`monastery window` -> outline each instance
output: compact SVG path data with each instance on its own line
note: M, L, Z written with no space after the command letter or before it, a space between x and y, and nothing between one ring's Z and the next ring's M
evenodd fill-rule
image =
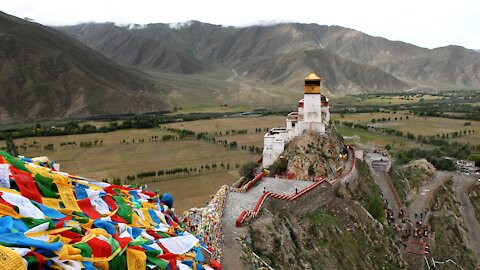
M308 86L318 86L320 85L320 81L305 81L305 85Z

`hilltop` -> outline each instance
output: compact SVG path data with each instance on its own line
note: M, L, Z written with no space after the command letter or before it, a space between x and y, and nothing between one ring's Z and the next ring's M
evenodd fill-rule
M328 132L327 135L322 135L312 132L308 132L303 135L293 139L287 146L281 157L287 161L287 171L294 174L296 179L308 180L316 175L322 176L326 176L331 179L335 177L337 172L336 169L343 167L343 161L340 156L347 151L343 143L337 143L332 136L338 136L334 131L332 132Z

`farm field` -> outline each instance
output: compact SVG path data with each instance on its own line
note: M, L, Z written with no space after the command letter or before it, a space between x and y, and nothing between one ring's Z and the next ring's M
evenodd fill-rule
M81 141L92 141L96 140L103 141L103 146L112 145L119 145L121 140L125 140L127 143L131 143L134 139L137 143L139 139L145 139L146 143L151 136L160 136L165 135L170 133L160 128L156 128L154 129L129 129L121 130L105 133L100 133L80 134L59 136L43 137L35 137L16 139L14 141L17 146L19 146L25 143L29 144L35 141L42 145L49 144L54 144L55 148L58 148L60 143L65 142L72 141L77 142L77 144ZM4 146L5 142L0 140L0 145Z
M337 98L332 98L333 104L353 104L362 106L366 106L370 105L374 106L383 105L394 105L407 104L421 102L420 100L423 98L423 100L435 100L445 98L441 96L425 95L405 96L399 95L397 96L364 96L366 97L358 96L348 96Z
M334 113L330 117L335 120L350 122L357 123L355 122L362 123L371 123L372 118L373 119L386 118L386 119L390 118L393 120L396 116L399 120L401 116L404 119L406 119L406 116L411 117L413 116L408 113L408 111L398 111L395 113L380 112L370 113L347 113L343 114L343 119L341 115L342 114ZM398 121L402 121L404 120L400 120Z
M480 135L478 134L474 134L476 135L469 135L456 138L450 139L449 140L450 142L455 141L462 143L471 144L480 144Z
M417 147L426 149L427 148L432 148L432 146L418 143L414 141L401 137L394 136L383 134L376 134L357 129L353 129L346 127L340 127L336 129L338 129L339 133L343 136L352 136L356 135L360 137L359 143L366 144L370 144L382 148L389 144L392 146L392 150L396 151L401 150L409 149ZM349 139L345 140L346 144L355 143L353 139Z
M264 131L258 133L244 134L239 135L225 136L221 137L221 139L226 140L229 142L233 141L237 142L239 146L242 145L250 146L253 145L256 147L258 147L262 148L263 146L263 138L266 132Z
M158 189L162 192L168 192L172 194L174 198L174 206L178 214L180 212L193 207L201 207L208 203L222 185L231 185L239 178L238 173L235 169L230 171L224 171L203 175L174 179L160 180L160 181L148 184L148 189L154 191Z
M415 116L404 111L399 111L395 114L391 113L368 113L344 114L344 118L337 114L333 114L332 118L336 120L357 123L367 123L380 128L389 128L399 130L403 132L409 132L416 135L433 135L447 133L451 133L456 131L471 130L475 130L475 134L467 136L471 138L472 142L476 140L480 141L480 121L475 121L459 119L455 119L435 117L425 117ZM371 119L390 118L391 121L371 123ZM465 122L470 122L470 126L465 126ZM399 121L400 117L404 118ZM394 120L396 116L398 120Z
M246 162L258 160L258 156L242 151L229 150L218 144L214 144L202 141L192 140L184 140L182 141L171 141L147 143L138 143L126 145L119 144L88 148L82 148L78 147L48 151L42 151L25 153L29 156L38 156L45 155L61 164L61 170L97 180L101 180L105 178L110 179L114 177L119 177L123 180L128 175L136 174L141 172L164 169L168 169L180 167L199 167L203 165L222 162L225 164L229 163L232 168L238 163L240 165Z
M106 133L99 133L50 137L38 137L15 139L15 145L33 145L34 140L39 147L29 147L25 152L20 148L20 154L32 157L45 155L61 164L61 170L98 180L120 177L123 181L127 175L135 175L140 172L153 171L184 167L198 167L209 164L230 164L227 170L218 168L202 174L168 179L161 178L155 182L153 177L135 181L142 183L147 183L149 190L160 189L161 192L170 192L180 204L175 207L179 210L205 205L222 184L231 184L239 178L235 165L258 160L259 156L251 154L247 151L233 150L226 148L222 145L194 139L173 141L148 141L153 137L160 138L164 135L171 134L165 127L191 130L195 132L206 132L213 133L222 131L222 135L216 138L230 142L236 141L239 149L242 145L263 147L264 129L284 125L285 116L276 116L225 118L166 124L159 128L122 130ZM419 135L424 135L453 132L465 129L475 129L476 133L472 135L453 139L462 142L479 143L480 122L471 120L471 126L464 126L465 120L428 117L415 117L409 114L406 120L407 111L397 111L397 113L368 113L344 114L343 118L338 114L332 115L335 120L372 124L370 119L403 117L403 120L375 123L379 126L393 128ZM425 149L433 147L400 137L373 133L341 126L337 128L343 136L359 135L360 143L371 144L381 147L390 144L393 150L402 150L417 147ZM101 146L86 148L78 147L80 141L102 141ZM225 135L225 131L248 129L248 134L232 135ZM60 147L61 142L77 142L77 147L67 146ZM54 144L54 150L44 150L43 145ZM255 128L262 128L262 132L255 132ZM5 141L0 141L0 146L5 146ZM346 142L351 144L353 139ZM144 142L138 143L141 138Z
M216 132L220 131L224 132L232 129L239 130L247 129L249 133L255 133L255 128L270 128L285 125L285 120L286 116L271 115L273 116L266 116L258 117L254 116L250 117L228 118L223 118L208 120L202 120L187 122L183 122L166 124L165 126L173 128L182 129L186 129L191 130L197 133L200 132Z
M378 127L392 128L400 130L404 132L408 132L412 133L416 135L432 135L446 133L451 133L457 131L469 130L473 130L480 131L480 121L475 121L443 118L433 117L416 117L410 116L409 120L405 120L394 122L385 122L373 124ZM472 124L469 126L464 126L465 122L469 122Z

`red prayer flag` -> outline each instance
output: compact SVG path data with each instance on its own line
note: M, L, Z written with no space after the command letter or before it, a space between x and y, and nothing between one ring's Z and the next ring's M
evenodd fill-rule
M109 257L112 253L111 247L110 244L97 238L94 238L86 242L90 247L92 251L93 257Z
M29 199L37 202L42 203L41 195L40 194L35 183L31 174L17 169L15 167L11 166L10 168L12 175L14 178L16 183L20 190L21 195Z
M86 199L78 200L77 203L78 205L83 212L89 217L93 219L98 219L102 218L102 215L97 212L92 205L90 199L88 198L84 198Z

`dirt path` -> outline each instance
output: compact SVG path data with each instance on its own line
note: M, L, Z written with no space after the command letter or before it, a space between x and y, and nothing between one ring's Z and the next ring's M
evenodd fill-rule
M389 158L378 154L372 153L368 153L366 159L375 182L379 187L381 191L384 200L388 200L388 207L392 209L395 218L397 218L399 211L402 206L398 202L394 193L392 189L391 180L386 170L390 163L391 162ZM381 161L379 160L386 161L383 163L378 163L374 166L372 165L374 161Z
M426 208L430 209L429 204L433 197L437 189L446 181L451 177L452 177L452 173L448 172L440 171L436 171L430 182L418 188L418 194L412 198L411 202L408 207L407 212L409 216L410 221L417 221L421 219L424 224L427 219L426 216L430 214L428 211L426 215L420 215L420 213L424 212ZM417 213L417 217L415 220L415 213Z
M460 211L464 219L465 226L467 231L467 244L474 253L477 258L480 258L480 225L478 221L475 216L474 209L472 205L467 192L469 187L475 184L477 180L475 178L466 176L465 175L455 174L454 177L455 183L456 197L460 204Z
M397 218L400 210L401 206L397 201L394 194L392 189L391 189L389 184L388 181L391 181L389 177L388 173L384 172L372 171L372 175L376 184L378 185L382 193L384 200L385 198L388 202L388 206L393 210L394 217Z

